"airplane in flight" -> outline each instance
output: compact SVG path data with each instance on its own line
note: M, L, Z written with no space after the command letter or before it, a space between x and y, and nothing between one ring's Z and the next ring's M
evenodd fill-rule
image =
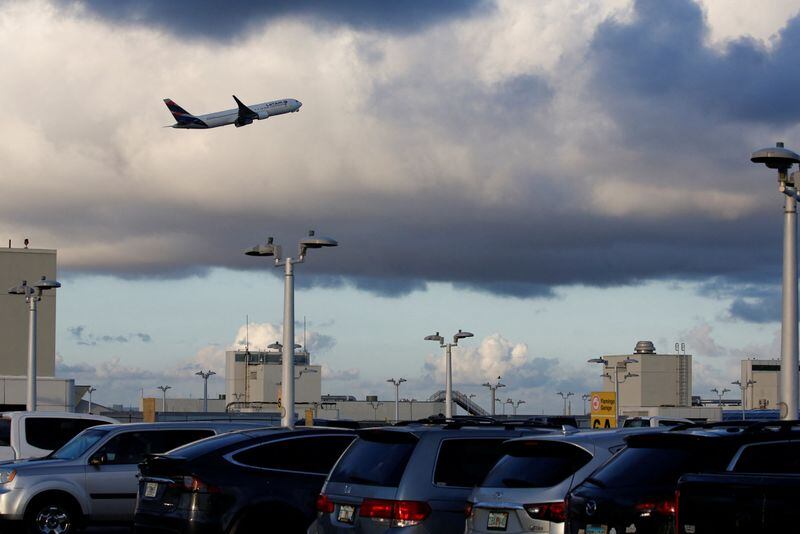
M239 108L201 115L192 115L169 98L163 100L177 122L169 127L187 129L205 129L234 124L237 128L250 124L255 120L261 120L276 115L297 112L303 104L295 99L285 99L266 102L249 106L241 102L236 96L232 95Z

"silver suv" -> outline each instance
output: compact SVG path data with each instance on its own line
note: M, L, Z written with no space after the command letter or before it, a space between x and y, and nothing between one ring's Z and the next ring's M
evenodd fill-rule
M564 500L568 492L583 481L614 454L625 447L625 437L635 433L660 432L668 428L643 428L573 432L543 436L517 438L504 443L502 449L505 454L489 472L479 487L474 489L468 501L465 534L477 534L501 532L521 534L531 532L555 534L563 534L566 513Z
M0 464L0 520L24 523L28 532L46 534L57 533L66 534L74 532L84 523L90 521L132 521L136 502L138 465L147 454L164 452L190 442L217 434L253 425L231 423L190 422L168 423L109 424L87 429L45 458Z
M444 425L413 424L360 431L357 438L339 460L328 477L317 502L318 517L308 530L308 534L385 534L397 532L412 533L461 534L464 529L464 509L472 488L481 481L502 454L500 447L505 440L526 435L550 433L554 430L478 420L463 419L449 422Z

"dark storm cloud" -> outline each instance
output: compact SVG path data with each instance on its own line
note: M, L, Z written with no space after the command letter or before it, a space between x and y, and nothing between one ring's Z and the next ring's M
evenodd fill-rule
M173 33L194 38L229 39L245 34L258 25L266 22L289 17L310 19L318 24L333 25L344 25L360 29L370 29L393 32L410 32L447 20L471 15L482 10L491 9L487 0L418 0L399 2L377 2L369 0L351 0L344 2L317 0L306 1L274 0L267 2L259 2L248 0L231 0L224 2L212 0L191 0L160 2L153 0L82 0L92 11L102 17L117 23L156 26Z
M101 343L127 343L137 340L144 343L148 343L152 341L152 337L146 333L138 332L125 335L118 335L96 334L86 331L85 326L80 326L70 327L67 329L70 335L77 345L86 346L95 346Z
M636 0L633 22L624 23L611 19L600 26L592 44L591 58L596 73L595 84L602 89L601 96L614 104L619 113L628 110L637 112L630 120L647 121L647 109L636 106L641 102L648 102L653 113L680 113L681 118L692 122L711 121L710 125L737 121L778 125L796 122L800 116L796 95L800 87L800 70L790 67L795 63L800 44L800 18L793 18L780 33L774 49L768 51L760 41L744 37L728 43L722 52L704 45L708 30L700 5L690 0L672 0L666 1Z
M774 281L779 280L780 273L776 271L771 278L771 282L751 283L734 279L730 280L716 279L704 283L701 287L699 293L703 295L718 299L731 300L728 310L730 317L736 319L754 323L760 323L779 322L781 318L781 289L779 284Z

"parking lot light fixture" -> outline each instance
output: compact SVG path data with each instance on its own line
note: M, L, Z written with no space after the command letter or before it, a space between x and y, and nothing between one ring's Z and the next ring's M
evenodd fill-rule
M752 153L751 158L752 163L762 164L778 172L778 190L785 196L784 201L783 268L782 279L782 322L780 384L778 389L780 393L781 419L792 420L798 418L798 287L797 264L797 223L796 202L798 193L795 177L796 173L788 173L795 163L800 163L800 155L784 147L784 142L778 142L775 147L763 148Z
M621 381L619 375L620 365L613 365L614 372L613 376L607 371L602 374L603 377L606 377L613 381L615 394L615 414L616 424L619 425L620 421L620 408L621 406L619 385L624 382L630 377L640 376L628 372ZM609 360L602 357L588 359L588 363L598 363L603 365L604 370L608 368L610 364ZM638 360L630 357L627 357L619 363L625 364L621 368L627 372L627 364L638 363Z
M395 400L395 423L399 422L399 390L400 384L407 381L406 379L400 377L397 381L393 378L386 381L392 383L395 387L396 391Z
M710 391L715 393L718 397L718 406L722 408L722 403L724 394L730 391L729 389L725 388L723 388L721 392L716 388L712 388Z
M294 384L294 282L293 265L303 263L309 250L339 246L338 242L332 238L319 236L311 229L306 237L299 241L298 253L295 258L282 256L282 249L280 245L276 245L273 238L269 237L266 244L255 246L245 251L246 255L258 257L274 257L274 266L284 266L284 308L282 358L281 426L285 428L294 428L295 391Z
M562 393L564 392L557 392L557 395L561 396L563 400L564 405L563 406L563 415L568 415L567 412L567 400L569 397L574 395L574 393L572 392Z
M438 331L432 335L425 336L424 340L438 342L441 348L446 348L446 376L445 399L446 404L445 409L445 417L449 419L453 417L452 410L452 347L457 346L459 341L471 337L475 335L471 333L460 330L453 336L453 343L444 343L444 338L440 335Z
M166 412L166 394L167 390L171 389L171 386L167 385L162 385L157 387L162 391L162 412Z
M506 387L506 385L501 383L501 376L498 376L495 384L488 382L483 383L482 386L489 388L491 395L491 404L490 402L492 416L496 415L496 393L497 389L502 387Z
M743 384L740 380L736 380L730 383L733 385L737 385L741 391L741 402L742 420L745 420L745 406L746 390L758 382L757 381L750 379Z
M207 390L208 379L216 373L210 369L207 371L200 370L194 374L200 376L204 379L203 402L203 412L208 414L208 388Z
M28 356L27 391L26 410L34 412L37 408L37 327L38 304L42 298L43 292L61 287L61 283L43 277L30 287L25 280L21 285L9 289L7 293L15 295L23 295L29 306Z
M88 414L92 414L92 395L97 389L96 387L90 386L87 391L89 395L88 408L87 412Z

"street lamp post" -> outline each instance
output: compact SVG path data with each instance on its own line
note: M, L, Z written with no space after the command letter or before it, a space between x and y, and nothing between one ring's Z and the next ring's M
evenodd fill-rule
M495 399L495 403L497 403L501 404L502 411L501 415L505 416L505 404L507 404L501 401L503 400L499 399Z
M716 388L713 388L709 391L716 393L718 397L718 406L722 408L722 402L724 394L730 391L729 389L725 388L723 388L721 392Z
M37 324L38 302L40 302L44 291L61 287L60 283L54 280L49 280L43 275L41 279L32 286L27 285L27 281L23 281L20 286L13 287L8 290L8 294L24 295L29 306L28 359L27 393L26 406L26 410L34 412L37 408Z
M92 395L97 389L96 387L90 386L87 391L89 395L88 408L87 413L90 414L92 413Z
M524 400L518 400L512 403L513 411L513 415L515 416L517 415L517 411L520 405L526 403L526 401Z
M591 398L591 395L589 394L584 394L581 396L583 403L583 414L586 415L586 401Z
M162 412L166 412L166 394L167 390L171 389L171 386L167 385L162 385L157 387L162 391Z
M567 416L567 400L569 397L574 395L574 393L572 392L567 392L566 394L562 392L557 392L557 395L561 396L563 400L564 405L563 410L563 415Z
M795 181L796 173L788 174L794 163L800 163L800 155L783 147L784 143L778 142L775 147L761 149L754 152L751 157L752 163L764 163L767 167L778 171L779 192L785 194L784 220L782 292L782 325L780 387L782 408L780 414L782 419L791 420L798 417L798 287L797 264L797 217L796 202L798 193Z
M492 416L496 415L496 393L497 389L502 387L506 387L506 385L500 382L502 376L497 376L497 384L491 384L489 381L481 385L490 389L491 395L491 414Z
M294 377L294 284L293 265L304 262L308 249L314 249L326 247L334 247L338 245L337 241L330 238L316 236L314 231L309 231L307 237L300 240L297 258L286 257L282 258L281 246L273 244L273 238L269 237L266 244L253 247L245 251L245 255L264 257L275 256L275 266L284 266L284 310L282 356L282 367L281 426L287 428L294 428L294 408L295 402Z
M208 371L201 370L195 373L197 375L202 377L204 381L203 400L203 412L208 414L208 388L207 390L208 379L217 373L209 369Z
M615 415L616 423L619 427L620 421L620 397L619 384L625 382L627 378L639 376L640 375L627 372L620 382L619 373L620 366L615 364L614 366L614 374L613 379L609 372L605 372L602 376L614 381L615 395ZM588 360L589 363L599 363L603 365L605 370L609 366L609 362L606 358L601 357ZM627 365L633 363L638 363L638 360L628 357L620 362L624 364L623 369L627 371Z
M745 397L747 388L751 387L758 382L751 379L746 381L743 385L739 379L730 383L736 385L740 388L741 392L742 420L745 420Z
M391 383L395 386L396 391L395 400L395 422L398 422L400 417L399 414L399 390L400 384L407 381L407 380L403 378L399 378L399 380L391 379L386 380Z
M437 332L433 335L426 336L424 340L439 342L441 348L446 348L446 377L445 400L446 404L445 409L445 418L452 418L452 347L457 346L459 340L466 338L473 337L473 333L460 330L453 336L453 343L444 343L444 338Z

